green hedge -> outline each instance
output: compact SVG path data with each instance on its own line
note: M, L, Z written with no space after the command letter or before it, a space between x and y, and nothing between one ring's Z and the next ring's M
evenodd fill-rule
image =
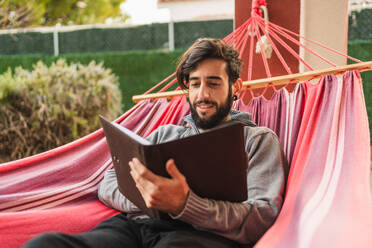
M32 65L36 63L38 60L42 60L46 65L50 65L51 63L59 58L65 58L67 62L80 62L83 64L89 64L90 61L95 60L97 63L104 62L104 67L112 69L113 73L119 77L120 87L122 94L122 98L124 107L124 111L130 108L133 104L131 97L134 95L141 94L166 77L175 71L175 69L178 58L183 52L181 49L173 52L153 51L140 51L118 52L114 53L112 52L89 54L71 54L57 57L41 55L32 55L22 56L18 55L8 56L0 56L0 74L6 71L8 67L13 68L20 66L26 69L32 69Z
M9 70L5 73L0 75L0 163L33 155L62 145L93 132L100 127L98 114L101 114L111 121L122 114L121 103L121 94L118 79L111 71L92 61L87 66L76 63L68 65L64 60L60 59L49 67L45 66L40 60L30 72L19 67L13 71Z
M349 42L348 50L348 54L353 57L357 58L363 61L372 61L372 40L359 40L355 41ZM365 71L367 72L362 72L361 74L363 81L363 87L366 104L368 115L370 129L371 135L371 145L372 143L372 88L372 71Z

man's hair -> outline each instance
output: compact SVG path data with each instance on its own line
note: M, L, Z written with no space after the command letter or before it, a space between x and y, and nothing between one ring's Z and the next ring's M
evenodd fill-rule
M176 71L177 80L182 89L188 89L189 75L203 60L215 58L216 59L223 59L226 63L226 72L228 76L230 86L240 77L241 67L242 62L239 58L239 53L231 46L218 39L206 38L201 38L196 41L182 56L179 61Z

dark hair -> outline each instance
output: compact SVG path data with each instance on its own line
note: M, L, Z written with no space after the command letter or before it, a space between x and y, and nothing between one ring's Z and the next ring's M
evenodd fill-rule
M242 62L239 58L239 53L231 46L218 39L206 38L201 38L196 41L182 56L179 61L176 71L177 80L179 85L184 89L188 89L189 76L190 72L194 70L203 60L212 58L221 59L226 62L226 72L228 76L230 86L240 77L241 67Z

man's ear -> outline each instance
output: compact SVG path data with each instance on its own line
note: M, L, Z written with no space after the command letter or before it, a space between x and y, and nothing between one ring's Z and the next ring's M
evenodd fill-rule
M233 96L235 96L239 97L239 96L241 92L243 87L243 83L241 78L238 78L232 85L232 92Z

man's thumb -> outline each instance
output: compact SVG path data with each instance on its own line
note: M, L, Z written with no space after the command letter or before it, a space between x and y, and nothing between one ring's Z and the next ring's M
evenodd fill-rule
M166 164L166 169L170 176L175 179L179 179L183 178L183 176L179 171L175 164L173 159L169 159Z

